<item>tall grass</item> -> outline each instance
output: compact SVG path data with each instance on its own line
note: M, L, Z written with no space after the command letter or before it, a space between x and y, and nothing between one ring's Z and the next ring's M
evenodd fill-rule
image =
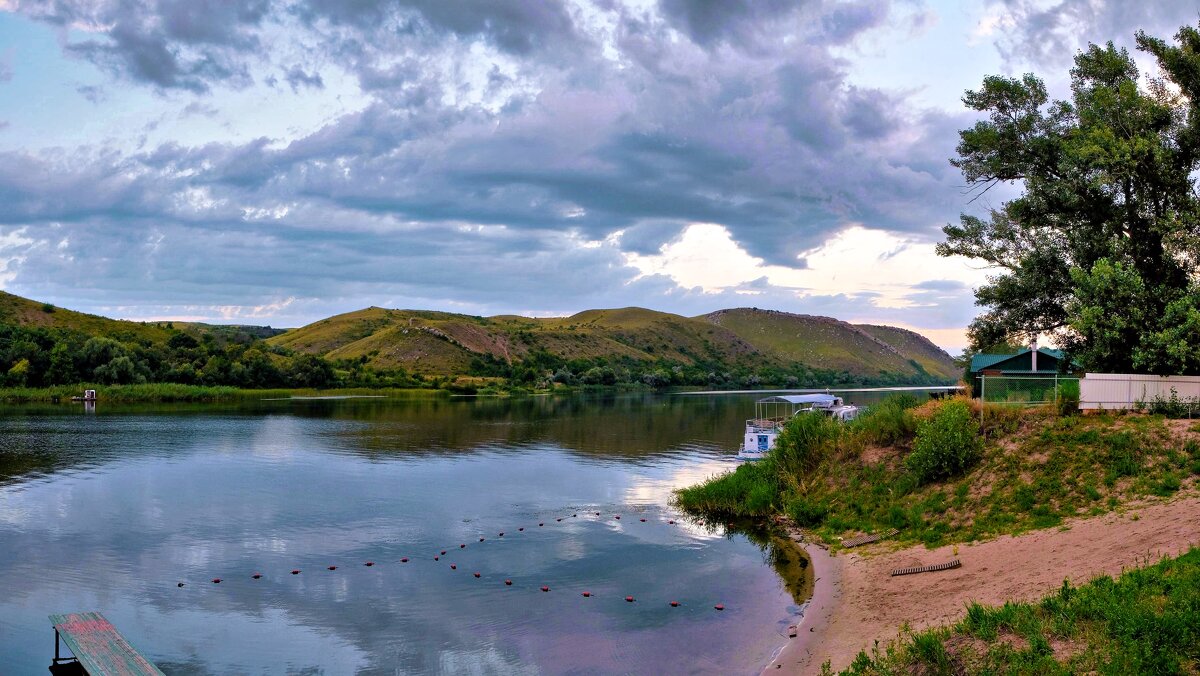
M870 407L851 423L852 431L861 436L864 441L881 445L892 445L906 441L914 435L917 427L917 421L911 410L923 402L912 394L901 394L888 397L881 402Z
M740 465L736 470L711 478L704 483L677 491L677 502L684 509L698 513L742 517L762 517L774 512L779 499L779 475L774 460L769 457L761 461Z

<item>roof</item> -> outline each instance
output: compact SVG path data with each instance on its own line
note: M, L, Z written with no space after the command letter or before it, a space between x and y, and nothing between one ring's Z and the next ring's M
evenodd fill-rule
M972 357L970 365L970 370L975 373L1000 363L1029 353L1030 349L1026 348L1014 354L977 354ZM1064 354L1061 350L1048 348L1039 348L1038 353L1060 360L1064 359Z
M837 397L829 394L807 394L803 395L793 395L773 396L758 400L758 403L780 403L803 404L809 403L814 404L827 404L831 405L836 402Z

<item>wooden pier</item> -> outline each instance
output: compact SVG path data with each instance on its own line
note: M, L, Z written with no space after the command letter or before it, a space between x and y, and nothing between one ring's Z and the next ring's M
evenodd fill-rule
M97 612L49 615L55 631L55 656L49 671L53 673L82 673L91 676L164 676L162 671L136 650L101 613ZM60 642L65 644L73 656L65 658L60 656Z

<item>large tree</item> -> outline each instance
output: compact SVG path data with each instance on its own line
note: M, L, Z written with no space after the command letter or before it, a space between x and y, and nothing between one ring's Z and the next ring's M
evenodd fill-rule
M1200 290L1196 286L1200 247L1200 200L1194 175L1200 168L1200 31L1185 26L1171 44L1138 32L1136 47L1156 58L1160 76L1143 78L1129 54L1112 46L1091 45L1074 58L1070 100L1050 100L1043 82L1032 74L1019 78L988 76L979 90L967 92L963 103L987 117L963 132L953 164L961 169L971 188L980 194L1001 183L1018 183L1024 190L984 218L962 215L959 225L948 225L938 253L979 259L996 271L976 293L977 303L986 309L968 329L974 348L1046 332L1091 370L1200 373Z

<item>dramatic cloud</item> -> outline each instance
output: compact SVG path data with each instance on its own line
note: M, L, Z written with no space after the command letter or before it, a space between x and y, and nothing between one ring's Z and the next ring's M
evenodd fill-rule
M68 305L135 316L257 317L293 324L369 304L424 306L473 312L571 312L587 307L635 304L688 313L746 304L913 326L944 337L959 332L971 316L970 289L980 273L930 253L939 227L970 206L949 163L958 130L971 123L953 93L934 98L936 67L893 85L867 84L858 76L862 55L914 40L938 22L939 8L912 2L601 0L490 3L471 0L57 0L0 2L0 23L52 27L58 63L35 36L0 55L0 79L28 52L60 71L59 133L13 142L33 121L16 103L1 104L0 199L0 279L10 290ZM1065 0L1054 9L1018 1L980 6L960 40L998 39L1005 56L1033 60L1056 57L1063 48L1037 46L1092 33L1130 34L1143 22L1168 24L1182 9L1131 9ZM706 226L719 229L717 255L746 265L718 280L712 260L680 254ZM96 120L108 120L103 135L85 133ZM34 87L16 75L0 87Z

